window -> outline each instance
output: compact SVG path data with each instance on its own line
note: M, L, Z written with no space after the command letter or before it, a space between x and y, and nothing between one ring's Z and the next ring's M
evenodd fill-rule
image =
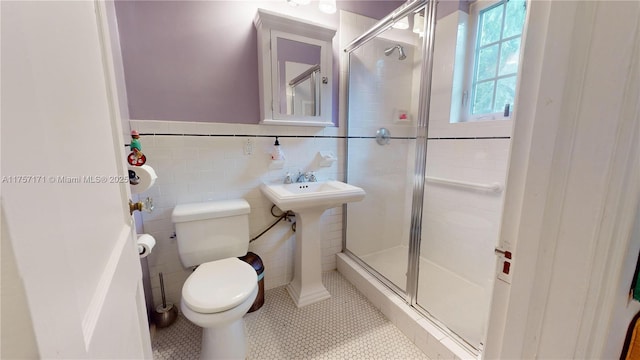
M477 10L477 23L475 41L475 52L471 80L470 99L467 110L469 114L468 120L490 120L510 117L514 103L521 39L526 11L526 0L502 0Z

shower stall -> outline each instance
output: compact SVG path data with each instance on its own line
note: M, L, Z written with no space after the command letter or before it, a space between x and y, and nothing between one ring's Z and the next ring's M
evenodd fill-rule
M466 46L461 39L461 24L469 20L464 10L439 14L435 5L427 1L415 1L406 4L374 25L345 48L348 59L348 103L345 171L348 182L365 189L367 195L363 201L346 205L344 252L427 318L473 352L482 351L493 284L496 274L496 256L494 252L498 240L510 139L510 121L503 121L501 130L490 133L491 124L479 134L471 134L465 124L451 121L457 103L464 96L456 93L456 68L460 68L460 50ZM414 24L408 30L398 29L393 24ZM484 124L471 124L480 128Z

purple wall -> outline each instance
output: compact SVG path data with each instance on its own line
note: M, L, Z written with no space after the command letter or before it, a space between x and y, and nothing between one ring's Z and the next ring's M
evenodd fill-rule
M437 5L437 11L436 15L437 19L442 18L458 10L461 10L469 14L469 7L471 3L477 0L440 0Z
M290 7L283 1L123 1L115 1L123 60L130 119L241 123L259 123L257 38L253 20L258 8L281 12L337 28L339 23L339 12L330 15L310 12L315 2L308 6ZM403 1L354 1L337 1L338 8L380 19L400 5ZM334 123L337 123L338 96L334 94ZM334 76L335 90L339 79ZM338 61L334 59L334 66L338 66Z
M372 18L377 19L381 19L406 2L407 1L397 1L375 0L340 0L336 1L338 9L347 11ZM336 15L340 12L338 11Z

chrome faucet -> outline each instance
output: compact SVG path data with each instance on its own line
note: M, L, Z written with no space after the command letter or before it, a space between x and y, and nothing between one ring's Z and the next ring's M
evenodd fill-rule
M304 172L306 173L299 172L297 177L296 179L296 183L309 182L317 182L317 179L314 173L315 172Z
M299 183L308 181L309 177L309 173L305 173L299 172L297 177L296 179L296 183Z

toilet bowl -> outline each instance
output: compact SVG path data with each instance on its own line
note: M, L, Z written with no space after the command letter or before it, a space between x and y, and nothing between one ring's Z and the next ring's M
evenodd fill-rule
M255 270L248 264L236 258L229 258L203 264L195 270L185 283L182 290L181 310L184 316L193 323L203 328L201 355L201 359L244 359L246 355L245 330L242 318L248 311L258 294L257 276Z
M258 292L258 279L255 269L249 264L237 258L247 253L249 241L248 222L249 204L243 200L226 201L179 205L174 208L172 219L176 226L176 233L179 253L181 261L185 267L198 266L185 282L182 289L181 310L184 316L194 324L203 328L201 351L200 359L245 359L247 352L246 339L243 318L256 299Z

